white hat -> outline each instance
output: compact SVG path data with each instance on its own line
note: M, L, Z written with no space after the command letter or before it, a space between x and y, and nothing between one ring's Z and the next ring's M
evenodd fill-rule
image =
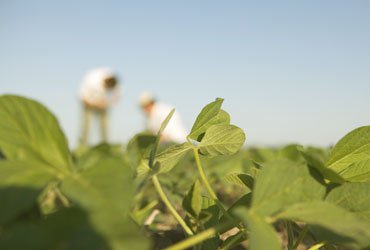
M147 92L142 92L139 97L139 104L142 108L143 107L155 101L155 100L152 94L151 93L146 91Z

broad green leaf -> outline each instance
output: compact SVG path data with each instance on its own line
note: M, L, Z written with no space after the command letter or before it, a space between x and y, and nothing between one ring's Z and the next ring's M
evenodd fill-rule
M213 199L206 197L202 196L202 208L198 218L198 222L201 223L203 228L206 229L217 226L219 223L220 210L216 203ZM216 235L215 236L202 242L202 249L217 249L219 245L220 241L219 237L220 236Z
M205 228L209 228L218 224L219 214L220 216L220 210L215 201L215 200L212 199L208 197L203 196L202 199L202 207L201 212L198 219L203 225Z
M202 207L202 202L201 189L200 184L198 180L196 180L184 198L182 204L183 208L192 216L196 219L198 217L201 211Z
M242 187L246 187L250 190L252 190L253 189L254 181L253 177L251 175L242 173L231 173L233 174L229 174L223 178L224 181L228 183L234 184Z
M95 232L90 226L85 212L75 208L71 208L58 212L42 220L24 221L13 225L9 227L0 234L0 249L23 250L59 249L78 250L96 250L107 249L107 245L103 238Z
M209 126L220 124L222 124L226 125L230 124L230 116L225 110L221 109L220 110L216 116L212 119L209 122Z
M174 145L172 146L160 153L155 157L154 169L159 173L163 173L168 172L185 156L188 151L192 149L190 144L188 143L182 143L184 144Z
M190 135L189 138L195 137L197 135L197 141L200 142L203 138L207 129L213 125L229 125L230 123L230 115L225 111L221 109L217 115L210 120L203 126L201 130L199 130L197 131L202 133L198 135L197 134Z
M232 213L237 207L239 207L250 208L252 197L252 192L250 192L244 195L235 202L228 210L228 211Z
M93 228L105 238L112 249L147 249L147 242L143 239L139 239L134 228L130 224L128 217L128 211L130 207L133 195L134 187L132 177L131 168L119 158L107 158L81 173L76 173L65 179L62 185L62 190L64 194L82 208L88 212L89 219ZM136 236L138 241L136 247L132 248L135 240L130 238Z
M370 224L361 220L361 219L354 214L333 204L322 201L313 201L311 202L297 204L280 213L276 218L281 219L288 219L302 221L312 225L319 226L329 230L339 235L355 240L359 246L364 247L370 246Z
M89 168L96 165L96 163L108 157L122 157L123 159L123 151L121 146L119 145L111 145L107 144L103 143L105 144L100 144L90 149L81 155L76 159L77 163L76 167L80 170L88 169Z
M299 150L306 161L309 167L315 168L318 172L319 171L323 178L335 183L343 183L345 180L337 173L333 170L327 167L326 167L324 162L317 153L311 150L306 150L302 148L299 149Z
M230 209L227 210L229 214L233 215L236 210L241 207L249 209L251 204L252 196L252 192L249 192L241 197L228 208ZM224 214L220 219L220 223L226 222L228 219Z
M25 163L21 162L1 161L0 162L0 225L8 222L37 204L37 200L43 189L50 181L57 179L55 173L47 167L30 162Z
M300 146L296 144L290 144L292 145L288 145L282 148L278 151L278 157L283 158L285 158L293 161L297 161L302 160L302 157L298 149Z
M277 234L274 229L270 224L266 222L264 218L260 216L245 208L239 208L236 209L235 213L246 225L249 231L248 235L249 239L249 249L254 250L281 250L282 248L281 243Z
M360 218L365 221L366 221L370 224L370 200L369 196L370 192L370 182L366 182L364 183L346 183L330 191L326 198L326 201L330 202L344 208L345 209L354 213Z
M273 162L264 164L264 166L258 173L255 183L251 209L259 214L267 216L275 214L294 204L306 201L322 200L326 191L325 187L315 180L310 174L305 163L297 163L286 160L277 160Z
M155 143L157 137L149 133L142 133L135 135L129 142L127 146L127 154L130 162L133 168L135 168L139 165L141 160L144 158L148 158L149 156L149 150L151 146Z
M71 161L66 139L55 117L43 106L37 102L23 97L8 95L4 95L0 97L0 147L4 154L8 160L22 160L26 161L30 160L46 164L52 167L60 170L67 171L71 169Z
M345 179L349 181L363 181L370 180L370 126L365 126L356 129L352 131L345 136L336 144L331 153L327 162L328 167L336 172L340 175Z
M149 160L149 167L153 169L153 165L155 157L157 153L158 148L160 141L161 136L164 130L168 124L173 115L175 111L175 109L172 109L165 119L162 123L158 132L157 135L156 141L154 143L152 150L150 151Z
M149 166L148 163L148 159L142 159L139 164L137 168L135 173L135 177L139 178L143 178L148 177L148 176L152 171Z
M197 117L190 132L189 137L190 138L194 140L198 140L198 137L204 133L205 133L208 128L212 125L218 122L223 123L228 121L229 123L230 119L226 112L220 112L221 108L221 106L224 100L221 98L217 98L216 100L210 103L204 107Z
M204 137L198 146L199 150L203 154L211 157L221 155L231 155L237 153L243 145L246 139L243 130L233 125L212 125L207 131Z

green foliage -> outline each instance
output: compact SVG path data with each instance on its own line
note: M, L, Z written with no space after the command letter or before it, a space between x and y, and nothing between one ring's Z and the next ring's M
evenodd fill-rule
M235 211L235 214L239 216L244 222L250 230L249 240L250 238L249 247L250 249L259 250L269 249L270 250L281 250L281 244L277 235L274 229L270 224L266 222L264 218L259 215L254 213L251 211L244 208L240 208Z
M254 185L254 180L252 176L248 174L240 173L231 173L233 174L229 174L222 179L227 182L232 184L237 185L244 187L246 187L250 190L252 190Z
M0 161L0 225L2 225L10 222L18 216L30 209L37 204L37 199L43 189L48 183L56 178L50 172L48 168L44 166L30 162L26 164L22 162L4 161Z
M323 227L339 235L347 237L348 241L345 245L358 248L359 247L370 247L370 224L364 222L354 214L342 208L336 206L327 202L319 201L315 201L313 202L296 204L278 215L277 218L282 219L291 219L305 222L311 225Z
M346 180L351 181L363 181L370 180L370 126L365 126L356 129L350 132L337 143L331 153L327 162L328 167L336 172L340 175Z
M224 123L228 124L230 119L227 113L221 111L221 106L224 100L220 98L218 98L213 102L212 102L204 107L196 119L194 123L190 133L188 137L194 140L196 140L200 141L202 136L211 125L217 124Z
M310 174L305 164L297 163L287 160L279 160L266 164L258 174L254 190L251 209L252 209L258 214L266 216L271 216L279 212L289 206L300 202L318 200L323 199L326 191L325 187L314 179Z
M149 133L142 133L135 135L129 142L127 146L127 155L129 159L131 166L135 169L140 163L143 158L148 158L149 156L149 152L150 146L152 146L156 141L157 137Z
M78 174L71 175L63 181L61 188L64 194L85 210L89 212L89 216L93 227L107 239L112 249L122 249L126 242L132 236L130 231L127 227L128 223L128 212L132 197L134 187L131 172L129 166L122 164L122 160L118 158L109 158L98 162L96 166L90 168Z
M160 173L165 173L170 171L186 154L190 149L191 151L191 146L187 143L182 143L184 144L174 145L168 148L156 156L154 165L154 169Z
M150 152L149 158L149 162L148 164L150 168L153 168L153 165L154 159L156 155L158 148L160 142L161 136L164 130L168 124L173 115L175 111L175 109L172 109L171 112L170 112L162 123L158 132L156 140L151 151Z
M66 140L54 116L39 103L25 98L13 96L0 96L0 114L6 119L1 119L0 146L5 155L6 160L0 161L0 200L2 205L0 211L0 245L7 249L101 249L107 246L111 249L122 249L147 248L148 244L133 226L128 216L134 189L131 169L125 162L122 157L112 155L102 154L106 149L93 149L89 156L83 157L78 161L79 165L72 163ZM44 217L39 212L43 201L39 199L47 187L52 183L56 183L55 190L59 197L60 203L56 213ZM86 244L77 242L77 236L86 235ZM70 205L77 209L79 213L68 213ZM73 221L71 225L64 225L69 220ZM24 244L18 240L23 239Z
M184 198L182 205L185 211L186 211L192 216L196 218L198 217L201 211L202 207L202 198L200 188L200 184L198 180L196 180L194 184L191 187L187 194Z
M322 177L334 183L340 183L340 184L345 182L344 178L337 173L333 170L327 167L326 167L324 162L320 157L320 155L316 152L311 150L311 151L306 149L306 150L302 148L302 149L299 150L305 159L309 167L314 168L322 175Z
M201 142L199 143L198 147L201 153L204 155L212 157L222 155L230 155L234 154L239 151L245 140L245 135L243 130L233 125L225 125L220 124L211 126L207 131L205 135Z
M114 249L150 249L149 242L142 233L154 240L154 248L183 249L190 247L197 249L230 249L236 247L253 250L282 249L286 244L283 236L287 229L282 222L293 226L295 232L287 234L290 249L296 249L303 240L307 247L317 248L324 245L328 250L343 246L352 249L370 249L370 203L368 198L370 190L370 127L361 127L351 132L340 140L329 154L329 149L305 148L298 145L290 145L280 148L251 148L240 151L245 141L245 135L242 129L230 124L230 115L221 108L224 99L219 98L205 106L199 114L185 143L165 147L160 144L161 134L172 117L174 109L166 118L157 134L140 133L130 140L125 150L121 145L103 144L70 154L67 142L56 119L47 109L37 102L21 97L6 95L0 97L0 211L0 249L67 249Z
M21 97L9 95L4 95L0 97L0 148L8 160L28 161L31 160L43 163L51 167L65 172L71 170L71 159L66 139L55 117L44 107L37 102Z
M363 183L346 183L334 189L327 195L326 200L327 201L337 205L347 210L352 212L356 215L363 220L368 222L370 226L370 200L369 198L370 182Z

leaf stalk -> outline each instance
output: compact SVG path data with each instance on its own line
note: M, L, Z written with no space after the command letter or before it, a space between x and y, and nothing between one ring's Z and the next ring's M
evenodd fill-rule
M168 209L178 222L187 234L188 235L190 236L194 234L192 230L190 229L186 223L182 218L177 212L175 208L173 206L164 192L160 183L157 176L155 175L152 176L152 181L157 192L161 199L164 203Z

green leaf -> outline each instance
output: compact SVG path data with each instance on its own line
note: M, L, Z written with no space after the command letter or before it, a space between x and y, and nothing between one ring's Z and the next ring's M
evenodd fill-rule
M243 145L245 141L245 135L243 130L233 125L212 125L207 131L204 137L198 146L199 150L203 154L211 157L221 155L231 155L237 153Z
M356 214L361 219L368 222L370 226L370 201L369 197L370 189L370 181L365 183L346 183L330 191L326 198L326 201L330 202Z
M44 163L54 168L65 171L71 170L71 160L66 138L65 137L55 117L43 106L39 103L35 101L21 97L9 95L4 95L0 97L0 147L4 154L8 160L22 160L26 161L30 160L37 162Z
M0 161L0 225L9 222L22 213L37 205L37 200L43 189L51 180L56 179L56 174L46 167L30 162L26 163L20 162Z
M198 217L201 211L202 207L202 200L200 184L198 180L196 180L194 184L193 184L188 192L184 198L182 204L183 208L192 216L196 219Z
M251 204L252 196L252 192L249 192L241 197L231 205L231 206L227 211L228 213L233 215L236 210L241 207L249 209ZM227 222L225 221L229 220L224 214L220 219L220 223ZM236 223L238 223L237 220Z
M153 168L153 165L155 157L157 153L158 148L160 141L161 135L164 130L168 124L173 115L175 111L175 109L172 109L165 119L162 123L160 128L157 134L157 137L149 156L149 167L152 168Z
M370 224L361 220L354 214L344 209L327 202L321 201L314 201L310 202L297 204L280 213L276 218L281 219L289 219L301 221L330 230L336 234L341 235L354 240L361 247L366 247L370 246ZM351 240L347 243L353 246Z
M219 221L220 210L215 201L215 200L212 199L208 197L203 196L202 199L202 207L201 212L198 219L203 225L205 228L209 228L217 225Z
M13 225L0 234L0 249L24 250L57 249L82 250L90 250L107 249L107 245L100 235L97 234L90 226L85 212L75 208L71 208L58 212L42 220L24 221Z
M228 212L233 213L234 210L239 207L249 208L251 204L252 196L252 192L248 193L239 198L228 210Z
M136 229L132 227L128 217L128 212L132 201L134 185L132 177L131 169L121 158L107 158L97 163L96 166L89 168L80 174L76 173L65 179L62 185L62 190L64 194L82 208L88 212L89 219L93 228L106 239L112 249L145 249L148 243L143 239L138 239L137 244L142 247L129 248L128 245L133 244L134 239L129 238L137 233Z
M200 142L203 138L207 129L213 125L229 125L230 123L230 115L225 111L221 109L218 114L214 117L206 124L205 125L201 131L202 132L201 134L197 136L197 141ZM193 137L188 137L191 138Z
M243 187L247 187L250 191L251 190L253 189L254 181L253 177L251 175L242 173L231 173L233 174L229 174L222 179L227 183L233 184L236 185Z
M91 148L76 159L77 161L77 165L76 167L80 170L88 169L89 168L96 165L96 163L108 157L123 157L123 151L120 145L112 145L104 143Z
M334 183L344 183L345 180L337 173L331 169L325 166L325 164L318 153L316 152L300 148L299 150L306 161L309 167L311 167L317 170L322 176L324 178Z
M221 110L221 106L224 100L221 98L217 98L216 100L210 103L204 107L197 117L195 122L194 123L190 133L188 137L194 140L198 140L198 137L205 133L208 128L212 125L219 123L228 123L230 122L230 118L228 114L224 111L219 111Z
M326 188L314 179L310 174L305 163L297 163L286 160L277 160L270 163L266 163L262 169L258 173L255 183L251 209L257 213L266 216L272 215L294 204L306 201L318 200L322 200L326 192Z
M282 249L280 241L278 236L274 229L270 224L266 222L264 218L260 216L245 208L240 207L234 212L236 216L243 220L249 230L249 249L254 250L267 250L265 249L274 250L280 250Z
M331 153L327 162L328 167L336 172L340 175L346 180L351 181L363 181L370 180L370 126L365 126L356 129L352 131L345 136L336 144Z
M202 196L202 208L198 218L197 219L199 223L201 223L203 228L206 229L217 226L219 223L220 210L216 203L213 199L206 197ZM206 240L202 242L202 248L200 249L217 249L220 243L220 239L218 235L216 234L215 236Z
M296 144L290 144L292 145L288 145L282 148L278 151L278 157L283 158L285 158L293 161L297 161L301 160L302 157L299 151L300 146Z
M186 154L190 149L191 151L191 145L188 143L182 143L184 144L174 145L172 146L160 153L155 157L154 169L160 173L165 173L170 171Z
M142 159L139 164L137 168L135 173L135 177L139 178L143 178L145 179L147 177L153 172L151 168L150 170L148 163L148 159Z
M149 156L149 152L150 146L152 146L155 142L157 137L149 133L141 133L136 135L129 141L129 142L127 146L127 153L130 163L134 169L138 166L143 158L148 158Z

